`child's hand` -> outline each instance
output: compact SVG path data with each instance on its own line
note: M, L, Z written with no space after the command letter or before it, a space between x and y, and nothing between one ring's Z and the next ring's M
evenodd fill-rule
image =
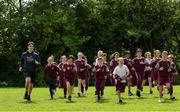
M66 70L67 69L63 69L64 73Z
M170 68L166 71L171 72L172 70Z
M35 60L35 63L36 65L41 64L39 62Z
M162 67L160 67L159 70L162 71L165 69Z
M141 60L140 64L144 64L143 60L142 62Z
M98 71L98 73L101 69L100 68L95 71Z
M22 72L22 67L21 68L20 66L19 71Z
M135 68L133 66L131 70L134 71L135 71Z
M84 69L80 69L80 71L84 71Z

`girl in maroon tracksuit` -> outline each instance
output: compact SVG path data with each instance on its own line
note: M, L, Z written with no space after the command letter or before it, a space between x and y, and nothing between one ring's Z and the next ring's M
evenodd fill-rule
M110 62L110 71L112 75L115 68L118 64L119 53L118 52L114 52L116 53L113 53L111 58L112 58ZM115 78L114 80L113 75L111 79L112 85L115 85Z
M133 94L131 91L131 87L133 82L134 76L131 70L132 68L132 61L130 57L130 51L126 51L125 53L124 64L125 65L128 67L129 71L129 75L127 76L128 90L128 96L132 96Z
M63 67L66 62L66 56L64 55L62 56L61 57L61 61L58 66L60 70L59 75L59 87L62 88L63 88L64 92L64 98L66 98L67 92L67 90L65 81L64 77L65 79L64 74Z
M52 100L53 98L53 96L55 93L57 85L57 81L59 72L59 69L54 62L54 57L52 56L50 56L47 61L48 61L48 63L45 67L44 73L45 71L45 77L46 81L49 86L49 90L51 98Z
M82 52L78 52L78 56L77 54L78 58L79 59L75 60L75 62L77 69L78 83L78 96L80 97L82 93L81 90L81 83L83 86L83 88L86 88L86 81L87 77L86 79L87 75L87 64L85 60L84 58L83 60L83 56L84 56Z
M132 60L133 64L133 66L132 70L134 70L137 78L137 89L136 94L139 98L141 96L141 92L143 89L142 84L144 76L145 64L145 59L146 58L142 57L142 53L141 49L138 49L136 53L137 57L136 57Z
M153 93L152 88L152 80L151 76L152 68L151 69L150 65L152 61L151 56L151 52L146 52L145 55L146 58L145 59L147 63L146 64L145 68L144 81L143 83L144 85L147 79L149 85L150 91L149 93L152 94Z
M157 63L155 67L158 71L158 77L159 93L159 99L160 97L159 101L160 103L164 102L163 95L163 89L165 88L163 88L165 85L168 90L170 87L170 73L172 70L171 63L168 59L168 53L167 51L163 51L162 54L162 59Z
M67 63L65 65L64 63L63 70L65 75L63 76L65 76L65 80L67 88L68 100L71 101L73 88L74 86L74 81L76 77L77 69L75 64L74 63L74 58L71 54L67 59Z
M160 55L161 57L161 52L159 50L155 50L154 53L154 58L153 58L151 63L150 66L152 69L151 75L153 83L153 85L151 86L157 85L158 77L158 72L155 68L155 67L159 60L160 62L161 58Z
M95 83L97 95L97 99L100 100L101 99L101 95L103 92L104 88L107 75L109 71L107 66L104 64L103 63L103 59L104 58L100 57L98 59L98 63L93 69L94 74L95 72Z

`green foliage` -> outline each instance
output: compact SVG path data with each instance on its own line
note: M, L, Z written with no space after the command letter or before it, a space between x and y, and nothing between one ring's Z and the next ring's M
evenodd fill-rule
M22 52L26 50L26 43L31 40L35 42L37 46L36 50L41 56L43 67L46 62L47 57L52 54L59 60L59 57L63 54L67 55L72 54L76 56L77 51L81 51L86 54L89 62L92 63L98 49L101 49L110 54L115 51L119 51L123 55L123 51L127 49L131 51L133 56L137 48L141 48L145 51L153 51L154 49L167 50L174 54L178 66L180 62L179 58L180 46L180 4L179 0L34 0L26 2L23 0L1 0L0 3L0 57L0 61L4 63L0 65L0 73L4 75L0 76L0 81L8 80L13 83L15 83L14 77L18 77L19 80L21 77L17 71L19 66L19 58ZM18 81L19 85L23 82L22 81ZM11 86L17 84L10 84ZM11 71L8 71L10 67ZM12 78L8 77L12 75Z

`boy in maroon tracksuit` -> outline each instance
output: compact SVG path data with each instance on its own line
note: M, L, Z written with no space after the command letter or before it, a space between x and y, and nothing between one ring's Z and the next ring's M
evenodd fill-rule
M142 53L141 49L138 49L136 53L137 57L136 57L131 61L133 62L133 66L132 70L134 70L137 78L137 89L136 94L139 98L141 96L141 92L143 89L142 84L144 77L145 63L145 59L146 58L142 57Z
M163 51L162 54L162 59L157 63L155 67L158 71L158 77L159 93L159 99L160 97L159 101L160 103L164 102L164 100L162 96L163 96L163 86L166 86L167 89L171 88L170 87L170 72L172 71L171 64L171 63L168 59L168 53L167 51Z
M176 75L177 73L176 66L174 62L173 61L173 56L172 55L168 55L168 59L171 63L172 72L171 70L170 75L170 90L169 88L170 99L172 99L172 100L176 98L173 96L173 75Z
M73 88L74 86L74 81L76 77L77 69L75 64L74 63L74 58L71 54L67 59L67 63L65 65L64 63L63 70L65 75L63 76L65 76L65 80L67 88L68 100L71 101Z
M59 75L59 87L62 88L63 88L64 92L64 98L66 98L67 92L67 90L65 81L64 77L65 79L64 74L63 67L66 62L66 56L64 55L62 56L61 57L61 61L58 66L60 70Z
M86 79L87 75L87 64L85 60L84 58L83 60L83 56L84 56L82 52L78 52L78 56L77 54L78 58L79 59L75 60L75 62L77 69L78 83L78 96L80 97L82 93L81 90L81 85L83 85L83 88L86 88L86 81L87 77Z
M94 74L95 72L95 83L97 95L98 102L101 98L101 94L103 93L104 88L107 75L109 71L107 66L104 64L103 63L103 59L104 58L100 57L98 59L98 63L93 69Z
M49 90L51 98L52 100L53 98L53 96L55 93L57 85L57 81L59 72L59 69L54 62L54 57L52 56L50 56L47 61L48 61L48 63L45 67L44 73L45 71L45 77L46 81L49 86Z
M132 67L132 61L130 57L130 51L125 51L124 65L126 65L128 67L129 71L129 75L127 76L128 88L128 96L132 96L133 94L131 91L132 81L133 79L133 75L131 71Z

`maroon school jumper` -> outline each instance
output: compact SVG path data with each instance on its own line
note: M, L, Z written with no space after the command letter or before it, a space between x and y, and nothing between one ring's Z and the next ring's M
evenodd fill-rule
M55 82L57 79L57 77L59 73L59 68L54 64L48 65L48 63L45 67L45 71L44 69L46 80L47 78L48 83Z
M80 60L78 58L75 62L77 69L77 73L78 79L82 79L83 80L87 79L87 65L84 59ZM82 69L82 70L81 71L81 69Z
M147 79L151 77L151 74L152 70L145 70L144 76L144 80L149 80ZM153 60L150 60L146 58L146 64L145 65L146 67L150 67L150 65L152 61Z
M106 78L105 79L105 75L106 77L109 72L108 68L104 63L102 66L98 65L95 66L93 70L93 71L95 74L95 84L97 95L100 95L100 91L101 92L104 90ZM98 71L96 70L101 69Z
M166 83L170 83L170 72L168 72L168 69L171 68L171 62L166 60L160 60L155 67L158 71L158 84L161 86L166 85ZM163 70L162 71L158 69L162 68L160 67L163 67Z
M65 82L69 82L71 86L72 85L74 84L74 81L76 77L76 72L77 72L75 64L66 64L68 63L64 64L63 69L65 76Z
M157 71L155 67L156 65L161 59L160 58L156 58L154 59L153 59L150 65L152 69L151 76L153 81L157 81L158 79L158 69Z
M145 63L145 58L144 57L138 58L136 57L132 60L133 64L134 69L135 67L135 72L137 80L137 89L142 90L143 88L142 89L142 84L144 77ZM140 64L140 62L143 62L143 64Z
M112 74L115 68L118 64L118 60L112 59L110 63L110 70L111 74ZM112 75L111 80L112 85L115 85L115 80ZM114 75L114 74L113 73L113 75Z
M65 79L65 75L64 77L65 73L64 75L63 67L65 63L59 63L58 67L59 67L60 70L59 75L60 76L59 79L60 81L59 86L64 89L64 95L65 97L67 93L67 89Z
M115 68L118 64L118 60L112 59L110 63L111 72L113 72Z

